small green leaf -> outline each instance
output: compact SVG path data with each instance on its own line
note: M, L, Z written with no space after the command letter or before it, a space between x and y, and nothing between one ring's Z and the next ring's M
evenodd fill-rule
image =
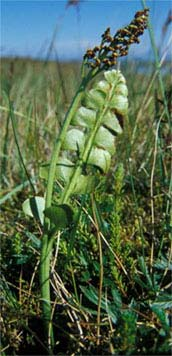
M88 176L80 175L76 183L76 185L73 191L73 194L88 194L92 192L94 190L97 183L97 180L95 176Z
M105 93L106 95L109 91L110 89L110 85L106 80L103 80L99 81L96 85L95 89L96 89Z
M85 270L87 271L81 273L81 280L82 282L86 282L89 281L90 277L90 275L89 271Z
M172 299L171 295L165 294L166 295L162 295L158 296L154 303L151 304L151 308L152 307L158 308L162 310L163 309L172 309Z
M34 217L39 220L40 220L41 224L43 224L44 216L43 212L45 208L45 198L36 196L31 198L26 199L22 205L22 208L25 214L29 216Z
M31 243L32 247L38 250L40 249L41 245L41 240L38 238L32 233L28 231L25 232L25 233Z
M48 178L49 164L47 163L43 164L39 167L39 177L42 179L46 179L47 181Z
M93 148L91 151L90 155L88 159L88 163L93 165L99 168L105 173L107 172L110 166L111 160L111 155L105 150L98 148Z
M166 257L161 256L161 259L159 259L154 263L154 267L156 267L158 269L167 270L165 269L172 271L172 262L165 258Z
M153 290L154 290L154 286L152 282L151 275L149 273L148 268L145 261L143 256L140 256L142 257L138 257L140 258L138 259L141 270L145 277L146 277L148 286Z
M68 182L70 178L72 173L73 173L74 165L71 161L66 158L61 157L58 162L56 166L56 175L55 175L57 179L64 182Z
M103 119L103 126L104 126L110 130L111 131L115 133L113 134L118 134L122 133L122 129L118 119L116 115L109 111L108 111L104 118Z
M118 308L122 308L122 301L121 296L118 290L114 288L111 290L112 294L114 303Z
M116 85L119 80L119 74L120 72L116 70L108 70L110 71L105 71L104 74L104 76L108 83L109 83L116 86Z
M101 301L101 309L109 315L114 323L115 324L117 320L117 315L118 317L119 312L117 308L115 308L114 304L111 304L110 301L105 299L103 295ZM80 286L81 289L86 298L90 301L95 305L97 306L98 302L98 293L95 287L91 285L88 287Z
M73 163L69 160L65 158L59 158L59 160L56 166L55 178L58 179L63 182L68 182L73 171L73 167L74 167ZM41 166L39 169L39 174L40 178L48 180L49 165L49 162L47 165L47 163L42 165Z
M96 288L90 285L89 287L80 286L81 289L83 293L87 298L90 301L94 304L97 305L98 301L98 297L97 290L95 289Z
M163 328L164 329L168 332L170 329L168 316L166 312L164 311L166 310L161 309L161 308L160 304L159 306L154 304L152 304L151 308L152 310L156 315L161 323L161 324Z
M127 113L128 109L128 101L127 97L121 95L117 95L115 94L111 100L110 104L110 108L115 109L120 115L124 115L124 117Z
M29 258L29 256L25 254L24 255L22 254L20 255L13 255L13 256L16 260L16 264L18 265L22 265L28 262Z
M107 129L102 126L101 126L98 131L95 138L95 145L108 151L111 155L115 153L115 139L114 135L111 134Z
M125 83L122 83L118 84L118 85L115 91L116 95L121 95L127 97L128 95L128 89Z
M76 129L72 129L68 131L65 137L62 147L67 150L75 150L75 152L78 148L81 151L83 149L85 142L85 138L84 133L80 130Z
M105 102L105 95L104 93L100 91L95 89L91 89L86 95L85 102L86 107L91 108L89 109L101 110Z
M125 79L121 72L118 70L113 69L113 70L106 71L104 72L104 76L108 83L113 84L115 87L121 83L126 83Z
M58 229L63 229L67 227L72 223L73 219L73 211L70 206L66 204L61 204L63 205L54 206L48 207L50 208L45 209L44 214L47 218L48 217L52 225L53 225Z
M92 128L94 126L96 118L96 111L94 110L89 109L84 107L85 106L81 106L78 110L76 114L72 120L72 124L75 125L79 125L79 126Z

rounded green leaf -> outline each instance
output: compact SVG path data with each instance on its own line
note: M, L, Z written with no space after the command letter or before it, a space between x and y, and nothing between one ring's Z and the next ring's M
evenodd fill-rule
M87 176L81 175L78 179L76 183L76 185L73 191L73 194L88 194L92 192L94 190L97 183L97 180L95 176Z
M114 132L114 134L118 134L122 133L122 128L116 115L109 110L105 116L104 115L103 122L103 126L104 126L110 130L112 132Z
M114 109L120 114L125 116L127 114L128 108L128 101L127 97L121 95L117 95L115 94L111 100L110 103L110 108Z
M75 151L79 149L81 151L83 149L85 142L85 138L84 133L80 130L76 129L72 129L68 131L63 142L63 143L62 147L67 150L75 150Z
M72 124L75 125L79 125L79 126L92 128L94 126L96 118L96 114L95 110L92 110L87 108L83 106L81 106L78 110L76 114L72 120Z
M105 102L105 95L104 93L100 91L95 89L91 89L86 95L85 102L85 106L91 109L100 110L103 106Z
M99 168L105 173L107 172L110 166L111 160L111 155L105 150L98 148L93 148L91 151L91 152L88 159L88 163L93 165Z
M116 88L115 93L117 95L121 95L127 97L128 95L128 89L125 83L119 83Z
M48 207L50 208L45 209L44 214L47 218L49 218L51 225L54 225L56 229L62 229L67 227L72 223L73 219L73 211L70 206L66 204L61 204L63 205L54 206Z
M102 126L101 126L98 131L96 135L94 143L95 145L108 151L111 155L115 153L115 138L113 134L112 136L112 133Z
M66 158L61 157L58 162L56 166L56 175L55 173L56 178L60 180L61 181L68 182L73 172L74 166L74 165L71 161Z
M49 163L44 163L46 164L42 164L39 168L39 177L42 179L46 179L47 181L48 177L49 165Z
M25 214L29 216L33 217L39 220L40 220L41 224L43 224L44 216L43 212L45 208L45 199L42 197L36 196L34 197L33 197L26 199L22 205L22 208Z
M120 83L126 83L125 79L121 72L118 70L113 69L113 70L106 71L104 72L104 76L108 83L113 84L113 86L115 86Z
M96 89L105 93L106 94L108 93L110 88L110 84L105 80L103 80L99 81L96 85Z
M59 158L59 160L56 166L55 178L58 179L63 182L67 182L70 178L71 174L72 174L74 165L73 164L71 161L65 158ZM40 178L45 179L47 180L48 178L49 167L50 163L46 164L48 163L41 165L41 167L39 169L39 174Z

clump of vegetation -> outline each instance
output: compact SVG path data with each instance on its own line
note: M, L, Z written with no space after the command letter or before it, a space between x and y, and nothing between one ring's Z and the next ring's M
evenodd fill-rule
M78 68L74 65L64 65L60 71L60 82L54 79L56 71L55 64L24 61L18 59L1 61L5 72L2 81L2 111L4 116L3 137L2 173L1 182L3 194L0 200L2 207L2 320L2 354L76 354L85 355L102 354L125 355L170 354L170 315L171 301L170 290L171 248L171 159L169 137L171 131L170 110L170 83L165 73L161 80L168 94L164 97L149 73L136 72L136 66L122 67L122 71L111 69L117 58L127 54L130 44L137 42L147 25L148 9L137 13L132 23L112 36L108 28L103 35L101 44L85 54L82 67L82 82L76 75ZM70 78L69 90L65 91L65 78ZM50 143L56 141L52 155ZM23 209L27 216L20 210L23 202ZM18 82L22 84L17 92ZM66 114L65 106L70 106ZM103 71L103 78L98 76ZM75 96L73 91L78 86ZM128 109L128 93L130 105Z

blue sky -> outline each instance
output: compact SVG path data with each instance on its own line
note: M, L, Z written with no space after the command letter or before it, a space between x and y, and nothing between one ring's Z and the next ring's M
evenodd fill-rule
M78 7L71 6L66 9L67 0L5 0L1 0L1 55L13 55L45 58L50 43L56 27L55 50L60 59L77 59L81 58L87 48L94 46L100 42L101 35L107 27L111 26L111 32L114 33L121 27L128 24L132 19L136 11L142 9L142 5L140 0L83 0ZM161 44L161 31L171 6L171 1L167 0L154 0L145 2L150 9L150 16L155 34L157 46ZM148 32L142 36L140 45L134 45L130 51L129 56L143 57L147 54L151 55L151 50ZM171 23L162 46L165 46L169 39L172 29ZM55 54L54 50L51 55Z

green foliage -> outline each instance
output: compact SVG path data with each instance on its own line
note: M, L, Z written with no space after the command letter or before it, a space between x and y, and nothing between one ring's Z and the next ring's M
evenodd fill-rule
M121 314L121 318L120 323L121 321L121 325L119 328L120 333L119 348L122 353L126 355L130 355L134 353L136 343L137 323L136 325L137 319L137 313L131 309L130 311L130 305L128 310L124 310Z
M50 276L52 281L51 296L54 307L54 326L56 343L55 354L77 353L81 355L106 354L127 355L170 354L171 266L170 256L171 230L171 189L171 162L169 134L170 129L160 91L155 81L150 89L150 94L144 106L148 84L152 77L151 65L140 62L121 65L129 90L129 119L125 119L123 134L114 136L122 131L118 121L111 120L108 115L95 144L95 148L99 147L101 137L101 144L111 156L115 154L115 158L111 162L111 168L106 175L91 165L83 167L70 199L70 206L74 212L73 223L63 228L60 241L54 237L57 248L52 257L52 268ZM1 251L2 279L1 283L2 301L2 354L46 354L45 341L42 335L43 324L40 315L40 293L39 280L37 271L42 238L42 227L38 220L25 218L21 210L22 202L33 194L23 174L8 117L8 102L2 94L2 105L7 111L2 110L2 135L3 153L7 159L2 158L3 176L2 194L0 199L1 207ZM54 141L60 129L67 105L59 81L55 63L49 63L45 66L41 63L14 59L8 60L2 59L3 75L3 88L8 86L12 100L15 104L15 123L21 151L37 190L36 196L43 197L48 173L50 158L49 142ZM53 208L59 205L60 192L70 181L74 166L82 152L82 140L77 141L74 134L74 150L68 148L56 165ZM83 195L84 190L89 193L93 191L99 218L102 241L102 247L104 274L101 306L100 345L97 347L97 307L100 267L96 225L92 212L90 194ZM85 105L90 98L84 98L73 119L69 130L77 130L85 134L85 130L93 131L95 120L95 110ZM78 66L62 64L62 72L68 87L67 94L70 101L78 84L77 79ZM150 180L153 164L155 141L155 133L160 116L162 117L157 156L153 180L153 200L150 191ZM167 93L170 87L169 78L164 71L163 78ZM58 219L56 213L52 220L52 231ZM152 224L151 205L153 201L154 222ZM116 146L116 153L112 147L112 137ZM13 66L12 80L10 76L11 62ZM39 172L42 180L37 180ZM107 131L112 135L106 138ZM66 218L61 211L64 223ZM168 73L168 61L165 69ZM154 256L151 261L151 250ZM152 251L152 241L155 247Z
M63 229L69 226L69 224L72 224L73 220L73 212L69 205L63 204L62 205L54 206L52 206L44 210L44 215L49 218L52 228L55 227L55 230Z
M83 100L84 105L79 108L74 115L71 124L74 128L70 127L64 138L62 145L62 150L56 170L56 176L62 183L66 183L61 200L65 195L70 196L77 193L88 193L94 190L96 183L95 172L87 174L87 167L92 165L100 169L103 173L107 173L110 167L111 157L115 151L115 139L114 135L122 131L118 118L126 118L128 106L127 95L127 89L124 78L120 72L115 70L104 72L104 79L94 84L92 89L85 93ZM71 150L75 160L70 161L71 155Z
M122 249L122 242L123 244L121 233L121 220L123 205L123 196L124 174L124 168L122 162L117 168L113 178L114 179L111 198L110 220L110 225L111 229L110 236L110 243L112 250L116 252L118 254L116 255L121 255ZM118 268L115 264L114 261L114 257L111 253L110 256L110 266L112 275L117 283L123 284L122 283L122 282Z
M35 218L36 219L38 219L43 225L44 216L43 211L44 213L45 205L45 199L42 197L33 197L25 200L22 206L23 210L25 214Z

